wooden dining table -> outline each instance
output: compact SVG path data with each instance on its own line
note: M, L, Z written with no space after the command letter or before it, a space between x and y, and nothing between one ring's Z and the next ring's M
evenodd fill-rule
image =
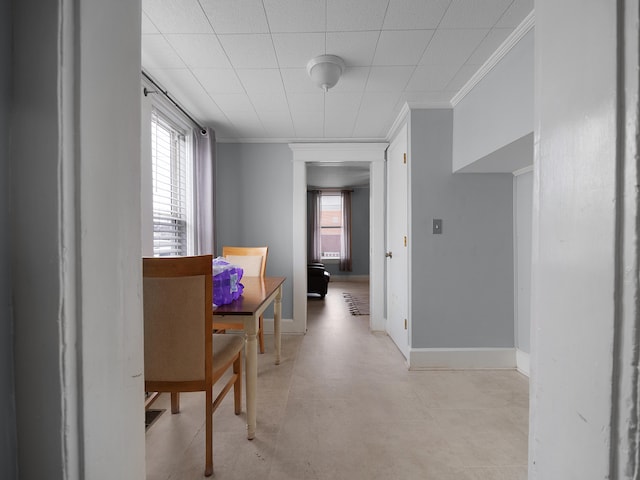
M280 331L281 317L282 286L287 277L243 277L241 281L244 287L243 294L236 300L228 304L220 306L214 306L213 315L217 317L234 317L230 320L243 323L246 338L245 355L246 403L248 440L255 438L256 423L257 381L257 335L259 318L270 304L274 303L274 325L275 365L280 364L281 350L281 335Z

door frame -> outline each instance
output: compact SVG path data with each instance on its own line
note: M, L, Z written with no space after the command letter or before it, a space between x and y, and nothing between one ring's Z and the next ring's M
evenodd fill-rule
M384 287L385 277L384 273L385 223L384 219L385 205L384 193L385 183L385 153L389 144L384 141L374 143L293 143L289 145L293 153L293 246L292 250L293 260L293 318L292 333L306 333L307 325L307 194L306 167L308 163L331 163L340 164L344 163L365 162L370 166L370 301L370 330L375 331L385 331L384 306Z

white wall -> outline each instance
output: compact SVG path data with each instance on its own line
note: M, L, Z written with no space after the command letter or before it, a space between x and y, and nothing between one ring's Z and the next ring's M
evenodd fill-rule
M410 235L412 270L412 305L411 348L514 348L513 298L513 176L509 174L452 174L451 169L451 151L453 127L453 112L449 110L412 110L410 120L411 231ZM435 217L443 220L443 234L432 235L432 221Z
M533 171L514 176L514 250L515 272L515 345L517 349L525 353L530 353L530 319L531 297L531 251L532 219Z
M14 30L14 116L12 120L12 255L15 328L15 364L19 470L21 479L57 478L144 478L144 418L143 414L140 213L140 4L132 2L26 0L12 3L12 23Z
M453 171L457 171L509 144L520 139L533 131L533 53L534 35L532 30L525 35L475 87L455 106L453 124ZM519 165L509 171L521 168L526 165Z
M217 148L217 163L215 193L216 197L216 224L218 255L224 245L256 246L269 245L269 254L267 266L267 275L287 276L283 289L282 314L283 319L293 319L292 258L292 207L291 203L293 178L292 153L287 144L234 144L218 143ZM272 306L264 316L272 317Z
M0 289L0 477L7 480L17 480L15 398L15 392L13 374L13 321L11 307L10 236L10 229L3 227L0 231ZM0 225L9 225L10 176L9 145L11 85L11 20L9 0L0 0L0 73L0 123Z
M531 397L529 475L530 480L565 479L637 479L638 393L638 241L637 153L638 149L638 2L634 0L615 2L572 0L540 0L536 2L535 68L536 72L536 143L534 191ZM618 18L626 29L619 29Z

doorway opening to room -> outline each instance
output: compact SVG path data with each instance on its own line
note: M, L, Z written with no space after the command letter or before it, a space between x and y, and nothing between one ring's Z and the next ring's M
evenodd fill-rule
M306 165L307 193L307 236L307 311L312 303L314 309L321 308L317 305L324 303L326 295L337 296L352 315L370 315L369 277L370 271L370 166L364 163L344 163L340 164L310 163Z
M307 278L308 254L307 231L307 205L308 185L314 186L313 173L315 167L328 169L334 167L350 168L361 172L365 179L368 171L369 186L368 199L369 214L367 227L358 227L361 234L363 230L368 230L368 255L364 256L369 265L369 290L370 304L369 329L373 331L384 331L385 326L384 309L384 238L385 234L384 203L385 154L388 144L383 142L361 143L289 144L293 152L293 253L293 306L294 320L291 326L293 332L305 333L307 328ZM367 203L366 194L362 198ZM357 220L363 219L361 214ZM308 174L312 177L307 181Z

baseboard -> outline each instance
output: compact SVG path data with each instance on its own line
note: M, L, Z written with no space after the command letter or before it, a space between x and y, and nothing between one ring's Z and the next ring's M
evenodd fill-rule
M516 349L516 367L519 372L524 375L528 377L530 376L530 354L519 349Z
M409 355L409 360L410 370L465 369L487 369L516 368L516 352L514 348L415 348L410 350Z
M364 281L368 281L370 277L369 275L349 275L331 274L331 280L336 281L356 281L360 282Z

